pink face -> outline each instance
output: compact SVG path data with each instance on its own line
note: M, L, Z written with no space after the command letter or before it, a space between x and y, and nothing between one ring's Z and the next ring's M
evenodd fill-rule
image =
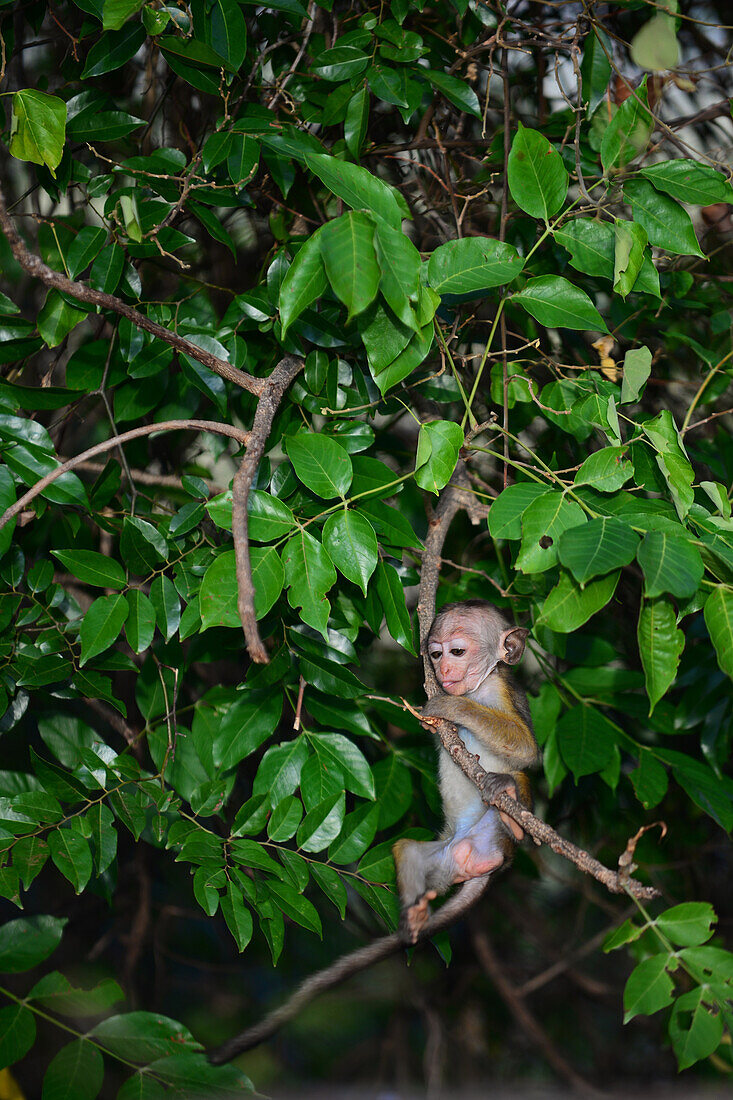
M485 648L473 634L454 628L448 623L441 633L431 636L428 645L428 652L439 684L446 693L452 695L464 695L475 690L485 677L490 663Z

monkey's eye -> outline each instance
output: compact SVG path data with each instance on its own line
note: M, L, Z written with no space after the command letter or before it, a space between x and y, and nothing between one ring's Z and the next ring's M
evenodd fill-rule
M461 648L454 648L450 650L451 655L459 657L465 654L465 649Z
M430 656L432 660L439 660L441 655L441 651L434 651L430 653Z

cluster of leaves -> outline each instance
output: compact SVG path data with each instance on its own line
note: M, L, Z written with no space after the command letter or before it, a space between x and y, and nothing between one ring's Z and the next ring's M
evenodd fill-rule
M329 39L330 5L283 0L266 8L224 0L177 9L128 0L89 0L59 8L70 34L55 83L44 90L14 89L8 143L15 189L39 188L53 211L38 224L30 246L52 270L118 298L120 309L101 311L53 284L34 308L0 295L0 504L4 510L42 478L52 477L22 515L0 527L0 730L16 744L14 769L0 773L0 894L16 903L51 863L81 895L94 880L111 892L120 833L190 867L193 896L208 919L220 912L241 952L258 928L277 962L289 922L321 934L323 895L340 911L365 902L390 929L397 919L390 846L398 832L421 837L437 805L429 750L416 722L369 694L363 681L381 682L369 655L378 636L416 658L417 637L404 592L417 583L426 508L461 466L489 517L477 551L458 549L463 571L445 578L440 600L487 595L532 629L532 648L546 676L532 703L550 797L587 776L646 811L678 797L727 832L733 827L733 782L723 771L729 754L733 660L733 454L722 433L692 445L693 414L722 399L730 384L731 334L719 283L698 264L704 253L690 211L733 200L731 183L709 160L648 152L655 121L646 76L620 104L607 95L617 52L602 27L586 28L577 85L582 121L562 102L545 123L499 131L466 176L449 165L447 187L461 184L466 210L481 207L467 234L460 216L437 239L418 172L403 176L379 147L423 142L430 120L479 132L484 110L468 76L459 79L450 34L467 49L490 40L497 19L483 3L409 5L403 0L360 16L342 14L335 45ZM250 427L256 398L136 323L132 309L223 361L264 379L283 355L302 356L305 365L279 408L248 507L256 613L271 663L243 671L229 482L240 456L217 432L171 432L170 422L205 417ZM671 1035L681 1066L709 1055L730 1023L701 992L690 1021L687 992L676 1000ZM231 295L223 311L206 254L248 256L257 232L269 234L254 275L230 268ZM99 466L57 473L61 461L130 427L153 427ZM635 63L654 70L658 37L670 55L670 15L647 12L634 40ZM173 79L185 105L203 105L179 149L166 111ZM652 384L679 382L672 357L686 357L695 396L659 403ZM729 977L722 953L682 961L693 982L710 966L721 989ZM34 1039L26 1009L2 1053L9 1063L23 1056ZM153 73L166 123L159 129L136 80L145 65ZM670 954L655 953L665 995L634 1011L654 1011L671 1001ZM23 273L2 241L9 291ZM409 732L403 741L386 736L389 721ZM488 216L481 198L501 180ZM685 735L684 751L667 747L672 735Z

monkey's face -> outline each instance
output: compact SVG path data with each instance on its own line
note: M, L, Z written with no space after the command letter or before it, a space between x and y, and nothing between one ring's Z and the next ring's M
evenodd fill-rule
M464 695L473 692L485 678L490 664L486 646L473 634L447 623L444 628L430 637L428 644L428 653L438 682L443 690L449 695Z

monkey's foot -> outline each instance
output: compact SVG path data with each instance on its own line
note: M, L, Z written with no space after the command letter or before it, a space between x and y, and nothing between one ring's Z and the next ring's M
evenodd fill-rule
M488 851L480 851L470 839L466 838L456 842L452 847L452 855L456 872L454 882L463 882L488 873L499 867L504 861L504 854L498 849L494 848Z
M507 774L493 774L489 773L483 785L483 792L485 796L489 800L497 794L505 793L518 802L518 794L513 777ZM501 819L518 842L524 838L524 832L518 823L508 815L499 811Z
M404 915L405 923L410 941L415 944L419 936L426 924L430 916L430 910L429 903L436 898L437 894L435 890L428 890L414 905L407 908Z

